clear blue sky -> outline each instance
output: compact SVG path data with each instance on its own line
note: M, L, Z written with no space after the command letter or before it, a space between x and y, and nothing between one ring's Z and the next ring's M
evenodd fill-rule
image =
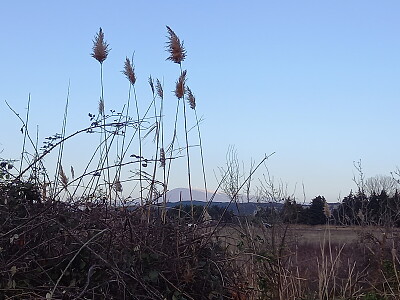
M229 145L235 145L240 159L248 166L251 159L259 161L265 153L277 152L268 162L270 174L288 185L288 194L294 192L302 199L302 183L308 200L318 195L324 195L328 201L335 201L357 188L352 181L354 172L353 161L361 160L367 177L379 174L390 174L399 164L398 113L400 109L400 1L394 1L112 1L15 1L3 2L0 14L0 127L0 158L18 158L22 139L19 122L4 104L5 99L18 113L24 114L29 92L32 96L30 125L32 131L39 125L39 140L60 131L69 79L71 84L67 132L72 133L88 124L87 112L96 113L99 96L99 65L90 55L93 37L101 25L112 50L104 65L106 107L119 110L127 99L128 83L121 73L125 57L135 52L138 97L147 103L152 98L146 81L149 75L163 79L166 92L172 91L179 71L177 65L165 60L166 25L170 26L185 43L188 56L182 66L188 70L189 84L197 98L197 113L205 118L201 126L210 188L216 185L213 172L219 174L218 167L223 166ZM65 146L71 157L66 157L66 164L78 164L86 148L78 138L78 144ZM171 187L185 186L186 180L183 171L177 173ZM172 102L166 113L174 114L176 100L170 92L165 103ZM202 188L201 175L194 175L195 187ZM199 167L193 166L194 172L200 174Z

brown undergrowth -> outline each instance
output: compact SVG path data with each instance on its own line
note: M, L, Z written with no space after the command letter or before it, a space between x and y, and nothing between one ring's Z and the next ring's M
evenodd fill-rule
M218 224L202 221L193 226L185 216L181 218L167 214L166 221L162 217L162 206L151 206L113 207L102 199L69 203L41 199L39 191L27 183L20 182L0 187L0 198L0 299L216 299L365 299L399 299L399 263L397 250L400 242L396 233L381 232L376 228L365 229L359 228L356 239L342 243L342 237L330 231L329 226L322 228L313 227L314 231L324 230L324 236L318 241L311 239L307 243L307 233L312 232L312 228L296 230L294 225L278 224L266 228L243 219L230 224Z
M102 201L69 203L53 201L40 201L35 190L21 183L11 186L1 188L0 214L1 229L0 242L0 299L155 299L229 299L234 293L238 293L239 272L235 271L224 252L217 243L210 241L207 235L211 232L200 225L190 227L187 223L170 220L166 223L161 221L158 209L152 208L150 222L142 207L121 208L109 207Z

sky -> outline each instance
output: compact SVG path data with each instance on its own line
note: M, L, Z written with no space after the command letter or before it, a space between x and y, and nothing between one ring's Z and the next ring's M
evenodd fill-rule
M262 184L267 173L286 188L287 193L307 202L320 194L332 203L358 189L352 178L359 176L353 164L361 160L364 176L389 175L399 166L398 112L400 108L400 34L400 1L310 1L174 1L15 1L3 2L0 14L0 127L0 157L4 159L19 159L22 145L21 123L7 106L5 101L24 118L30 94L29 128L32 136L42 143L45 138L61 131L62 120L69 87L69 104L66 132L72 133L89 125L88 113L96 113L100 92L99 63L90 56L94 36L101 26L112 51L103 66L106 109L121 110L128 97L129 83L121 72L125 58L133 56L137 76L136 91L142 112L153 99L147 82L149 75L163 81L165 94L165 132L172 133L177 100L172 92L180 71L178 65L166 60L166 25L170 26L183 41L188 54L181 67L188 72L188 84L196 96L197 114L202 120L200 125L208 185L209 189L216 189L229 147L235 147L242 168L247 173L252 161L258 163L266 155L274 153L253 177L253 188ZM82 168L88 158L88 142L97 139L83 135L65 144L64 164ZM198 147L191 148L192 187L201 189L203 185ZM175 165L170 188L187 186L186 160L182 159ZM199 144L193 130L190 136L191 145ZM193 113L189 110L188 124L194 126ZM179 145L185 145L182 137Z

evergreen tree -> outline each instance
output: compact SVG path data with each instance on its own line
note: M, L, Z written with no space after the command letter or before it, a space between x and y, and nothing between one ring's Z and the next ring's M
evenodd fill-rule
M311 225L315 225L324 224L326 223L326 217L324 213L324 209L326 202L325 198L323 196L319 196L311 200L312 201L310 206L307 210L307 223Z
M289 198L285 199L281 212L282 220L285 223L295 223L293 224L300 223L304 223L305 219L304 215L304 208L293 199Z

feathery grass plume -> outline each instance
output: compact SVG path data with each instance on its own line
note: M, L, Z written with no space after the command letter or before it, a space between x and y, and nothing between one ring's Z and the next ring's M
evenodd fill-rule
M99 115L103 115L104 117L104 100L102 99L100 99L98 105L98 111Z
M191 109L195 109L196 105L196 102L195 97L190 88L188 87L186 87L186 93L187 99Z
M102 30L102 28L100 28L93 41L93 51L91 55L94 58L102 64L104 62L108 55L110 50L109 48L109 44L104 40L104 34Z
M135 84L136 80L136 78L133 65L132 65L130 60L127 56L125 62L124 66L124 70L122 72L130 82L133 86Z
M325 217L329 219L330 218L332 214L331 215L331 211L327 202L325 202L323 210Z
M164 148L161 148L160 151L160 165L163 169L165 166L165 161L166 161L165 157L165 153Z
M177 82L176 81L176 85L175 94L178 99L179 99L183 98L185 91L186 74L187 74L186 70L184 70L181 74Z
M154 82L150 74L148 81L152 91L153 97L155 92L154 86Z
M160 81L158 80L160 79L157 79L156 86L157 95L161 98L159 99L163 99L163 89Z
M61 164L60 163L59 176L59 177L64 189L67 189L67 186L69 181L63 169Z
M186 55L186 50L184 49L183 42L181 42L179 38L172 29L168 26L166 26L169 34L167 44L167 48L170 55L167 59L173 61L174 63L181 64L181 62L185 59Z

